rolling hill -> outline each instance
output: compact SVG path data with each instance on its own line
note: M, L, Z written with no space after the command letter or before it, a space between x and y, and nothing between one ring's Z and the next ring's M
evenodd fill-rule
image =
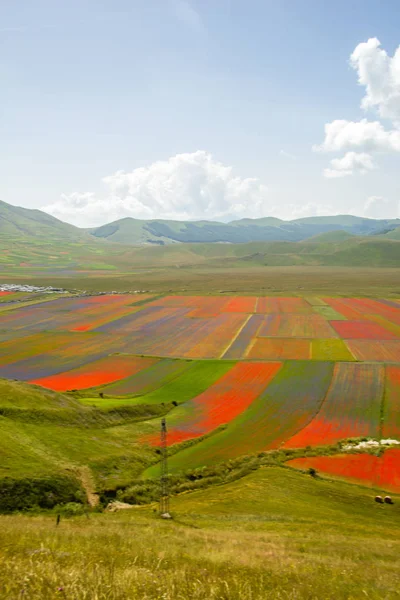
M69 241L90 240L86 232L72 225L65 223L42 211L33 209L28 209L11 205L0 200L0 233L1 237L6 236L11 239L25 240L29 241L30 238L38 239L40 238L49 240L53 239Z
M202 243L209 242L242 243L254 241L301 241L316 235L339 230L355 235L371 235L386 229L394 228L400 225L400 220L377 220L347 215L340 215L331 217L313 217L287 221L274 218L243 219L226 223L207 221L199 221L195 222L156 220L144 221L131 218L125 218L106 225L88 230L94 237L106 239L125 244L156 244L161 245L175 243Z
M65 223L41 211L15 207L0 201L0 272L12 275L15 269L27 275L46 273L69 275L79 272L116 272L130 274L134 269L197 266L214 268L221 267L304 266L342 266L397 267L400 263L399 220L376 220L346 215L331 217L316 217L287 221L274 218L244 219L225 224L216 222L142 221L128 218L91 230L85 230Z

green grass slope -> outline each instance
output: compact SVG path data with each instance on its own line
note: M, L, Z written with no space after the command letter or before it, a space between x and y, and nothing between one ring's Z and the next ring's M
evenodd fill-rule
M335 230L328 232L318 234L307 239L307 242L316 242L320 243L331 242L341 242L353 238L355 235L343 230Z
M19 208L0 201L0 271L4 278L15 274L29 278L33 276L66 276L97 273L101 276L114 273L118 278L148 267L155 269L168 266L173 269L185 267L232 268L255 266L346 266L393 267L399 264L398 228L385 235L368 235L382 231L386 227L395 227L397 221L365 219L349 216L307 218L294 221L284 221L274 218L246 219L225 223L203 221L193 222L167 221L142 221L128 218L90 230L84 230L62 222L41 211Z
M8 490L11 484L37 489L46 480L54 478L63 480L79 482L81 469L89 469L100 491L117 485L126 484L141 472L143 468L158 459L154 451L141 445L138 441L143 434L154 432L154 428L159 426L159 418L173 407L167 399L164 406L123 406L99 408L86 407L73 397L53 392L28 384L0 379L0 512L11 502ZM157 425L153 426L151 420L157 416ZM26 501L28 506L31 501L28 493Z
M72 225L65 223L42 211L33 209L28 209L11 205L0 200L0 235L12 238L27 238L31 237L38 238L57 239L75 241L84 239L88 240L87 234L82 230Z
M93 236L103 238L125 244L154 244L162 245L176 242L185 243L206 243L210 242L243 243L254 241L300 241L313 236L337 230L342 230L355 235L369 235L380 231L386 227L393 227L396 221L368 219L349 215L340 215L329 217L313 217L287 221L270 217L255 219L242 219L226 223L207 221L183 221L151 220L147 221L130 218L126 218L95 228L88 230Z
M396 228L384 234L385 235L381 236L387 238L385 239L400 240L400 227L396 227Z
M0 516L0 597L12 600L26 596L33 600L49 600L57 596L69 598L122 598L223 600L346 600L362 598L394 600L399 598L400 546L400 505L396 498L393 506L375 504L370 492L356 486L316 479L282 468L271 467L254 472L233 483L179 496L172 501L171 508L173 521L160 520L148 507L118 513L91 515L90 520L83 516L65 520L55 529L53 517Z

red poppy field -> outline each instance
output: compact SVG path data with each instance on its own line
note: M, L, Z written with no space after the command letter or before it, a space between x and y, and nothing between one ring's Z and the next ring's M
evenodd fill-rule
M154 296L150 294L107 294L95 296L68 296L19 304L10 293L0 312L0 377L24 381L56 391L82 390L89 404L101 405L100 392L108 403L172 406L168 415L169 445L201 439L189 447L176 452L171 460L171 470L179 471L190 466L202 466L248 454L279 448L290 450L333 445L349 438L400 438L400 302L392 300L373 300L360 298L219 296ZM368 470L373 461L368 454L341 457L329 467L328 459L318 469L359 481L372 481ZM397 485L385 475L400 456L388 449L379 461L379 485ZM144 444L156 445L159 438L147 433L141 439Z
M396 448L392 448L385 451L381 457L366 453L364 454L355 454L301 458L293 459L286 464L298 469L306 469L313 468L317 471L331 476L349 480L353 482L397 493L400 493L400 450Z

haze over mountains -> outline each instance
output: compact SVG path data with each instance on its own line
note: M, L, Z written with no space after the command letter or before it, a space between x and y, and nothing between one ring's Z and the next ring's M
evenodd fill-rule
M210 268L227 268L271 266L341 266L398 267L400 263L400 219L369 219L348 215L312 217L288 221L272 218L244 219L225 224L205 221L187 222L158 220L144 221L128 218L90 230L82 229L63 222L41 211L21 208L0 201L0 271L11 274L15 268L25 270L27 274L47 270L64 273L102 271L127 273L136 268L159 268L188 266Z
M225 223L210 221L141 220L127 217L96 228L84 229L65 223L42 211L13 206L0 200L0 233L20 237L32 236L65 239L75 239L90 242L95 238L130 245L164 245L174 243L240 243L258 241L301 241L325 234L321 241L341 241L354 235L359 236L384 235L388 238L400 239L400 219L372 219L348 215L324 216L309 217L286 221L272 217L253 219L242 219ZM330 232L342 232L334 235Z

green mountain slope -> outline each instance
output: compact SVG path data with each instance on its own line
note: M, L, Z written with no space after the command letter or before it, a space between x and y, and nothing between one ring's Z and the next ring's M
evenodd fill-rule
M105 269L116 269L112 258L110 262L108 258L123 255L124 250L122 246L94 238L84 230L63 222L39 210L33 210L12 206L0 200L0 272L6 272L17 267L28 269L45 269L52 268L70 270L98 268Z
M353 235L370 235L381 231L386 228L393 228L400 220L396 221L367 219L348 215L341 215L329 217L313 217L289 221L285 221L271 217L258 219L243 219L226 223L206 221L188 222L157 220L144 221L131 218L125 218L106 225L88 230L94 237L106 239L125 244L155 244L162 245L176 242L185 243L221 242L230 243L244 243L252 241L301 241L316 235L333 231L343 231Z
M398 227L384 234L385 235L381 236L387 238L385 239L400 240L400 227Z
M63 222L42 211L38 210L27 209L10 205L0 200L0 235L12 238L19 239L32 237L39 238L66 240L70 241L74 240L89 239L85 231L74 226Z
M286 222L275 218L244 219L225 224L215 222L143 221L127 218L104 226L90 232L62 222L40 211L14 207L0 201L0 273L11 274L18 268L27 274L47 272L69 275L78 272L103 271L129 273L138 268L180 267L187 266L222 267L249 266L342 266L395 267L400 264L400 227L396 228L397 220L376 221L353 216L317 217ZM389 233L377 234L385 229L394 228ZM369 232L364 231L368 224Z
M335 230L329 232L318 234L307 239L307 241L312 242L317 242L321 243L328 242L340 242L355 237L354 234L348 232L344 230Z

